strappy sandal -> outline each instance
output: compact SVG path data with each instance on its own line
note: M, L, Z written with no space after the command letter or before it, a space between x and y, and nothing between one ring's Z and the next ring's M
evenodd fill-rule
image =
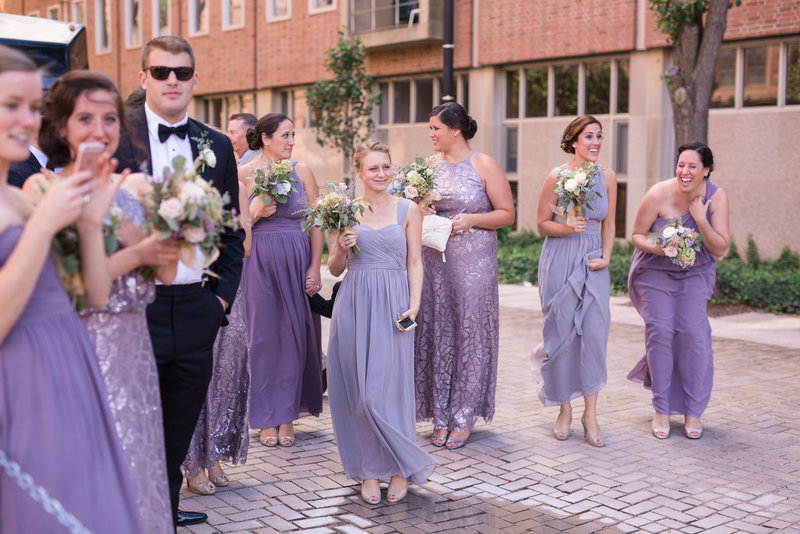
M230 481L227 475L223 471L223 473L214 474L214 475L209 474L209 480L216 486L220 487L224 487L229 485Z
M295 437L293 436L282 436L278 438L280 446L285 447L289 447L295 444Z
M447 439L445 444L445 448L449 450L454 450L463 447L467 441L470 435L470 431L466 430L461 430L456 427L453 432L467 432L467 436L461 439L454 438L451 432Z
M278 435L270 436L264 436L262 429L262 433L259 438L260 443L268 447L276 447L278 444Z
M448 435L448 431L446 427L439 428L435 427L433 433L431 437L431 443L437 447L441 447L445 446L447 439ZM437 435L437 431L445 431L441 434Z
M652 435L658 439L663 440L669 438L671 428L669 426L662 428L656 427L654 422L651 426L651 431Z
M198 483L194 483L189 479L187 479L187 485L189 490L194 493L201 495L214 495L216 487L211 481L207 479L202 482Z

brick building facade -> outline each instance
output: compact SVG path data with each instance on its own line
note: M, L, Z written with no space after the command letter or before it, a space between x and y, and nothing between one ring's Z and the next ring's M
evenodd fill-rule
M326 76L323 64L326 50L335 44L339 28L361 36L368 48L368 69L384 99L375 113L376 134L389 142L395 160L402 161L431 152L427 136L427 113L440 99L442 0L0 0L1 11L76 21L87 26L91 67L112 76L125 95L137 87L141 44L158 34L176 34L187 38L197 52L199 81L193 116L225 129L230 113L283 111L294 117L299 137L294 156L310 165L320 182L341 177L341 158L332 149L319 149L311 127L304 92L313 82ZM562 129L576 113L592 113L602 121L606 137L600 161L617 169L620 185L618 235L629 237L638 202L653 182L673 176L673 138L669 98L660 75L671 56L664 37L657 29L647 0L583 0L567 3L544 0L455 0L455 63L458 99L478 121L479 131L471 146L494 156L508 174L518 203L517 228L534 228L538 193L547 170L567 159L557 146ZM764 256L776 256L785 244L800 250L798 233L788 221L798 221L794 201L800 197L800 180L793 156L800 153L800 4L795 0L746 0L731 10L716 75L708 141L718 159L713 179L725 188L730 198L733 239L741 246L752 233Z

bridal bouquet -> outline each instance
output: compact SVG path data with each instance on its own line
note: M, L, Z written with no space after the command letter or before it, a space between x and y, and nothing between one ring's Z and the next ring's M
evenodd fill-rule
M261 197L262 201L265 205L269 205L273 200L283 204L287 203L292 193L295 189L294 185L298 181L292 177L292 164L287 158L274 163L268 162L265 167L254 170L252 178L254 182L253 192L257 197Z
M591 201L600 194L592 189L593 177L597 171L597 165L592 162L588 162L573 170L555 168L557 175L557 185L554 191L561 201L561 208L566 218L571 211L584 217L587 207L591 209Z
M177 155L172 161L172 169L165 169L162 182L154 182L149 197L140 199L147 211L149 224L160 239L176 239L181 241L180 259L188 266L197 270L204 270L218 258L222 234L227 228L238 229L238 219L233 211L223 209L230 200L227 192L223 195L196 171L203 163L199 157L192 168L187 167L185 158Z
M671 262L684 268L690 267L694 264L697 252L701 250L701 243L704 237L693 229L683 226L680 218L677 217L672 219L658 232L654 235L656 244L662 248Z
M397 178L387 187L387 193L409 199L419 203L428 204L441 199L441 195L435 188L434 173L434 169L430 167L422 157L417 157L415 161L406 166L400 167Z
M363 214L365 209L370 208L369 203L351 199L352 190L344 182L337 185L330 183L328 187L328 192L317 199L313 206L309 206L304 213L306 217L301 223L302 229L308 233L315 227L325 230L331 230L339 232L347 228L353 223L357 221L357 216ZM358 252L359 248L356 244L353 248L354 253Z

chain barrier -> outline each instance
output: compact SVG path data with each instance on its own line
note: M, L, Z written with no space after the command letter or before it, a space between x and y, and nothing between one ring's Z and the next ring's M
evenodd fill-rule
M19 486L30 495L33 500L41 504L45 511L49 514L55 516L59 523L66 527L70 534L93 534L89 530L84 527L77 518L65 510L60 502L56 499L50 497L45 489L36 485L31 475L27 473L22 472L21 467L15 462L9 459L4 451L0 449L0 466Z

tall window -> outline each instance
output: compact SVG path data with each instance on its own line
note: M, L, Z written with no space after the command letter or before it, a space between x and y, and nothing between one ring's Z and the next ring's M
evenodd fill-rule
M55 6L49 6L47 9L47 18L53 20L59 20L60 16L60 9L58 5L53 5Z
M610 113L610 99L611 79L610 62L606 61L595 63L587 63L585 66L585 77L584 92L585 112L588 114L606 114Z
M777 105L778 87L779 46L775 45L744 48L744 106Z
M309 0L309 13L312 14L320 13L335 10L336 8L336 0Z
M171 11L171 0L153 0L153 37L168 35L171 33L170 25Z
M199 34L208 32L209 24L209 9L208 0L189 0L189 12L190 34Z
M506 118L519 118L519 100L520 96L519 77L519 70L513 70L506 73Z
M111 0L95 0L95 25L96 47L96 51L100 53L109 51L111 47L111 34L110 30L111 14Z
M537 67L525 70L525 92L526 96L525 117L543 117L547 116L548 87L548 67Z
M719 50L718 62L716 67L712 89L711 104L711 108L733 107L735 103L736 60L737 52L736 48L729 48Z
M569 65L562 65L556 66L554 70L555 76L555 116L572 115L576 115L578 107L578 67L576 63Z
M75 0L72 5L72 21L79 24L86 25L86 17L85 4L84 0Z
M394 89L393 94L393 110L394 112L393 123L410 123L410 81L397 81L392 84Z
M427 122L431 111L433 109L434 87L434 82L433 78L415 79L415 122Z
M789 43L787 47L786 88L786 105L800 104L800 42Z
M223 0L223 28L236 28L244 26L244 6L245 0Z
M125 0L125 23L126 47L139 47L142 43L141 19L140 0Z
M390 101L389 86L389 82L380 82L378 85L378 89L381 97L378 109L378 124L389 124L389 105Z
M285 20L291 18L291 4L290 0L267 0L267 21L276 21Z
M516 173L518 170L518 126L505 126L505 143L504 147L505 153L504 162L505 172L512 173Z

